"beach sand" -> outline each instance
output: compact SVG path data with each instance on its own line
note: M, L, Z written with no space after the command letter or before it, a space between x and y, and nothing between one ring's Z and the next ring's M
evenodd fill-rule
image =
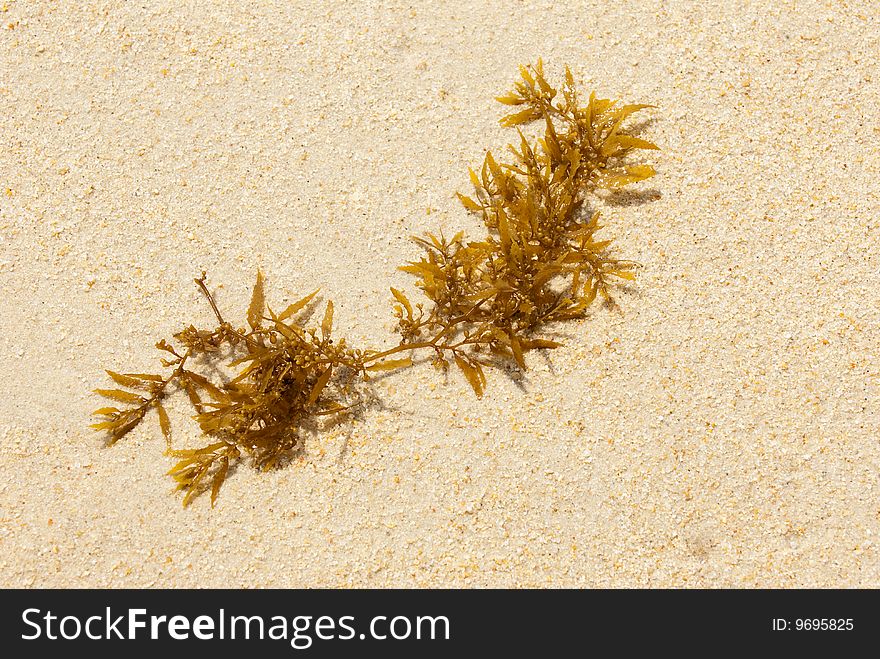
M324 3L46 2L4 1L0 13L0 488L0 585L45 587L355 586L880 587L880 402L878 396L880 326L880 6L875 2L748 2L733 6L694 2ZM213 511L206 496L184 509L166 472L172 464L154 418L110 449L87 425L106 369L149 372L159 365L153 344L190 324L211 325L212 313L191 281L205 269L227 315L243 320L257 267L265 273L269 300L276 309L319 287L335 304L338 333L359 346L379 348L395 344L389 285L417 294L411 278L395 268L419 254L408 236L430 230L480 232L453 194L469 189L467 169L517 137L497 124L505 109L491 100L517 78L517 66L540 58L555 82L569 63L581 91L656 106L642 134L663 148L646 155L659 174L626 194L596 199L616 255L642 263L637 281L617 293L617 310L596 305L589 318L555 329L567 345L548 354L531 353L522 383L492 372L486 396L478 401L457 373L445 380L426 364L374 383L384 404L308 438L305 453L289 467L264 474L243 466L230 475ZM190 445L199 435L182 402L173 405L176 444Z

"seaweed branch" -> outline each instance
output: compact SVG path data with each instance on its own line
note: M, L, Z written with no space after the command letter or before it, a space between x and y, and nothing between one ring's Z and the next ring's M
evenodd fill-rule
M549 85L540 60L534 65L520 67L520 79L498 102L518 108L500 122L517 130L519 141L509 146L510 162L499 161L488 151L477 171L469 170L473 196L457 194L465 209L481 218L486 234L481 240L468 240L462 231L449 239L433 233L413 238L423 255L399 269L413 275L427 302L414 304L404 292L391 287L399 344L387 350L356 349L333 339L334 304L328 301L319 327L305 327L304 318L318 290L276 313L266 305L263 276L259 271L246 314L247 327L236 328L224 318L203 276L194 280L218 322L212 331L189 326L173 336L179 348L164 340L156 344L168 375L106 371L119 388L95 391L123 406L100 408L93 413L102 419L91 427L106 433L111 445L135 429L154 408L170 455L178 460L169 472L188 505L195 496L210 489L212 507L232 466L246 459L261 471L276 467L302 447L304 424L312 419L346 413L361 404L356 384L368 381L372 373L397 371L412 365L414 352L427 351L434 366L445 371L454 363L479 398L489 382L484 368L502 364L525 370L528 351L560 347L541 333L549 323L581 318L598 296L609 301L613 279L633 280L636 264L610 255L610 240L596 240L600 215L585 210L587 196L600 189L615 190L655 175L651 165L630 163L632 152L658 147L625 131L625 120L648 105L624 105L592 95L582 104L567 66L561 89ZM196 449L173 449L170 420L162 401L176 389L185 392L207 443ZM193 362L209 365L225 364L230 377L194 370ZM529 141L519 127L534 122L542 123L542 136Z
M474 196L457 195L466 209L481 218L489 235L478 241L467 241L461 232L449 240L430 233L414 239L425 255L399 269L417 276L417 285L431 302L429 312L417 304L417 314L404 294L392 288L402 342L398 350L426 347L423 334L436 334L426 345L436 350L435 366L445 369L453 360L479 397L487 384L483 367L495 362L480 355L502 356L525 370L525 352L538 348L555 348L560 344L538 335L549 322L581 318L597 296L610 300L611 278L633 280L635 263L612 258L607 249L612 241L594 239L600 228L598 213L584 213L585 196L601 188L615 190L655 175L651 165L629 164L626 159L636 149L656 149L656 145L626 133L622 126L627 118L647 105L623 105L591 95L586 105L581 105L568 67L561 93L547 82L540 59L536 65L520 67L521 78L508 93L496 99L503 104L525 108L502 118L501 125L514 127L533 122L543 121L543 136L531 144L517 127L520 143L508 146L513 162L498 162L488 151L479 171L469 170Z

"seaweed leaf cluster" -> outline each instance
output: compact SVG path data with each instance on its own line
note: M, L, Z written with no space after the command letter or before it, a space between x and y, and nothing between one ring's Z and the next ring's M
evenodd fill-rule
M413 238L424 254L399 269L416 276L416 285L428 300L414 305L404 292L391 287L399 344L387 350L357 349L333 338L334 305L328 301L319 326L307 326L318 290L276 313L266 303L263 277L259 271L246 314L247 327L236 327L224 319L203 275L194 281L213 311L217 324L211 331L190 326L174 335L175 345L163 340L157 343L167 375L106 371L119 388L95 390L116 404L93 412L101 419L91 427L106 433L110 445L127 435L154 409L170 455L178 460L169 472L184 495L185 506L199 493L210 489L212 506L231 467L245 458L262 471L279 465L302 447L304 428L319 417L341 414L363 404L357 386L378 371L393 371L413 365L413 355L426 350L434 366L445 371L454 363L479 398L487 387L486 367L505 365L526 369L525 352L561 345L541 334L549 323L581 318L597 296L609 301L612 279L633 279L635 263L614 258L609 252L610 240L596 240L600 215L584 210L586 197L599 189L616 190L654 175L652 166L627 161L632 151L658 147L624 130L626 119L647 105L625 105L591 94L586 103L581 102L568 67L560 90L549 85L540 60L533 66L520 67L521 79L498 101L517 110L501 119L502 125L517 128L519 142L508 146L511 162L500 162L488 151L479 170L469 170L474 193L457 195L466 209L480 218L487 234L480 240L468 240L462 231L449 239L433 233ZM185 392L207 444L197 449L172 448L170 419L162 401L176 389ZM533 122L542 124L542 136L530 141L519 127ZM226 377L216 365L226 366Z
M549 322L580 318L598 295L608 300L611 278L633 279L634 263L613 258L607 251L611 241L594 239L600 227L598 213L583 213L584 197L599 188L615 190L655 175L652 166L626 164L626 158L635 149L656 149L656 145L625 132L624 120L647 105L622 105L593 95L582 105L567 66L561 92L547 82L540 59L535 66L520 67L521 78L512 91L496 99L503 104L525 108L502 118L501 125L517 127L520 143L507 147L514 160L500 163L488 151L478 172L469 170L474 196L457 195L466 209L480 217L489 234L480 241L466 241L462 232L450 240L430 234L416 240L426 254L401 269L418 277L417 285L433 304L427 314L420 308L416 318L407 304L396 309L402 339L418 347L424 333L436 337L429 343L437 352L435 363L445 369L449 353L480 397L485 386L483 353L513 359L520 368L525 368L524 353L534 348L555 348L559 344L534 334ZM543 122L543 136L531 143L517 126L538 121Z
M132 405L125 410L107 406L94 412L105 419L92 427L108 432L112 444L133 429L151 407L157 410L170 455L179 459L169 473L185 493L184 504L210 483L213 503L232 463L247 455L259 469L268 470L300 446L302 424L311 418L334 414L350 408L357 402L350 386L353 376L367 372L363 351L347 348L344 338L335 344L332 338L334 307L329 301L319 327L306 328L302 321L317 291L294 303L277 314L265 304L262 273L258 273L247 315L248 328L236 328L224 319L207 287L204 273L195 281L214 311L218 325L211 331L190 326L173 336L181 347L174 347L164 340L155 346L170 355L161 362L174 370L167 376L107 372L116 383L130 389L146 389L146 396L120 389L96 391L101 395ZM172 383L186 392L204 436L211 442L201 448L186 450L172 449L169 418L161 402ZM200 358L210 364L219 358L228 357L228 367L236 370L233 377L215 382L189 366Z

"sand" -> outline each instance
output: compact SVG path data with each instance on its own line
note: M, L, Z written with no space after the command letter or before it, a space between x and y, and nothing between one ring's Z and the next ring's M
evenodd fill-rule
M0 585L42 587L349 586L880 587L878 468L880 464L880 150L880 7L874 2L746 2L737 7L695 2L327 3L3 2L0 14L0 431ZM427 365L376 383L384 405L308 439L306 453L287 468L266 474L242 467L230 476L213 511L206 496L184 510L165 472L172 464L153 420L110 449L87 426L105 368L143 372L157 365L153 343L192 322L207 326L213 318L191 281L205 268L226 312L242 319L258 265L276 308L318 287L336 303L336 328L352 342L376 348L394 343L389 285L413 291L411 279L394 268L418 253L407 236L431 229L477 229L453 195L468 188L467 167L512 138L497 122L504 110L490 99L514 81L517 65L540 57L555 80L567 62L583 90L658 105L643 133L664 149L648 155L660 174L632 194L596 200L618 255L641 262L638 281L618 295L618 310L596 307L589 318L559 329L567 345L549 355L531 354L523 386L495 373L481 401L458 376L443 380ZM184 445L198 435L181 404L174 439Z

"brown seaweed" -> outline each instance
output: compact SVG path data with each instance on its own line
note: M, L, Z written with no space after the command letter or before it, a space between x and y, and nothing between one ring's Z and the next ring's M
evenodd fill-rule
M210 488L212 506L232 465L246 458L262 471L276 466L302 446L304 425L315 418L343 413L361 404L356 384L369 381L371 373L410 367L413 355L427 351L435 367L445 370L454 363L479 398L487 388L486 368L503 363L526 369L526 352L561 345L540 333L551 323L583 317L597 296L608 300L613 279L633 280L635 263L617 259L609 253L610 240L596 240L600 216L584 209L588 195L599 189L615 190L655 175L650 165L629 163L628 157L635 150L658 147L625 131L626 119L647 105L625 105L591 94L586 103L581 102L568 67L560 90L547 83L540 59L536 65L520 67L520 80L498 101L517 110L500 121L518 131L518 143L507 146L512 159L506 163L487 152L478 170L469 170L474 193L457 195L466 209L481 219L487 235L472 242L461 232L449 239L433 232L414 239L423 256L399 268L413 275L427 303L413 303L403 291L391 289L400 342L389 350L356 349L332 338L334 305L328 301L319 327L307 327L303 320L318 291L310 294L276 314L266 304L263 275L258 272L246 318L248 327L235 327L222 316L203 274L195 282L213 311L217 324L210 331L190 326L174 335L176 346L164 340L157 343L167 375L106 371L119 388L95 390L118 405L94 411L101 419L91 427L106 433L111 445L129 433L154 409L170 455L178 460L169 472L188 505L194 496ZM177 389L186 393L207 443L199 449L172 449L171 424L162 400ZM195 362L224 363L233 373L229 378L211 377L191 366ZM543 135L530 142L519 126L541 121Z

